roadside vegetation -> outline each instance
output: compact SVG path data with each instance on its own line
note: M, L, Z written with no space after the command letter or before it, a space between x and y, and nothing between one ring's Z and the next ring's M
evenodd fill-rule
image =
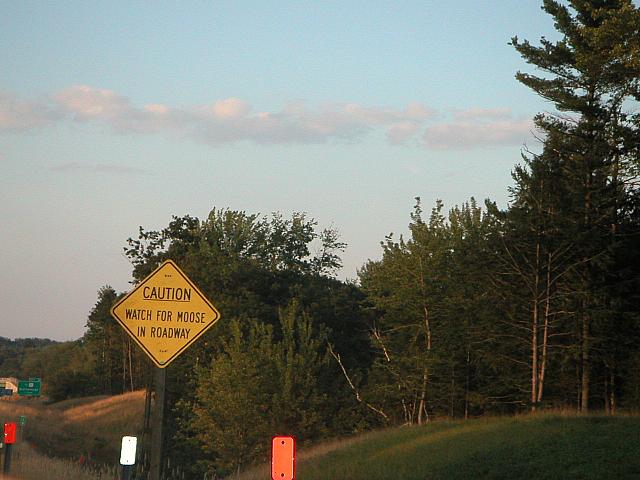
M422 426L391 427L300 448L297 453L297 476L306 480L330 478L381 480L400 477L404 480L485 479L538 478L545 479L567 478L594 479L608 478L625 479L637 478L640 474L640 417L633 415L582 414L567 410L503 417L491 417L469 420L448 420L434 421ZM16 413L28 415L28 427L24 430L26 440L18 444L13 457L12 477L21 480L42 480L42 472L47 472L47 480L111 480L118 477L117 452L122 432L130 432L126 425L139 415L143 400L142 391L109 398L86 398L50 405L37 401L0 401L0 417L11 421ZM42 446L51 443L64 443L66 452L83 452L98 434L103 434L102 442L110 444L113 451L109 460L91 459L84 455L64 455L62 449L43 454ZM262 480L270 476L270 465L266 463L248 469L240 475L232 474L227 480ZM171 480L186 478L203 479L221 478L209 474L187 475L179 468L168 466L164 479ZM37 425L60 425L57 432ZM143 465L138 465L137 478L144 478Z
M385 450L371 442L349 461L338 454L334 461L343 471L323 464L333 478L462 478L464 470L475 478L519 478L530 474L542 478L619 478L637 469L629 453L636 452L640 441L629 427L636 419L534 417L530 420L474 421L467 424L439 422L563 409L614 416L640 408L640 6L630 0L543 0L542 5L556 29L558 40L510 39L529 70L516 73L516 80L549 102L549 110L533 119L540 143L514 160L509 204L502 209L489 199L481 203L471 198L457 206L424 205L419 197L408 215L408 234L390 234L381 240L381 258L364 264L353 282L337 279L345 246L335 228L323 228L305 213L265 214L214 207L206 218L175 216L161 229L140 228L123 246L137 283L168 258L177 263L221 313L221 320L171 364L167 371L164 459L190 478L223 476L242 471L269 458L269 439L274 433L296 435L302 448L383 428L406 426L380 435L394 445ZM46 410L57 423L36 422L39 451L69 457L85 454L105 459L116 457L117 437L141 427L144 409L139 391L151 385L151 363L109 313L122 294L107 285L99 290L82 338L74 342L0 341L0 370L3 376L41 376L45 395L55 402ZM103 397L87 408L70 399L88 395L109 396L128 392L134 406ZM321 467L301 462L300 475L312 479L320 475ZM111 430L100 419L117 413L123 423ZM80 453L69 446L75 435L86 439ZM415 462L421 456L432 460L428 468ZM609 450L601 438L622 445ZM591 439L591 451L581 438Z

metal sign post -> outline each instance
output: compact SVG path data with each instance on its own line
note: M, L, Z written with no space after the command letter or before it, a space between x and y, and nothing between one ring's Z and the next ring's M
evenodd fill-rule
M166 369L161 368L155 368L155 408L153 414L151 425L152 429L150 451L150 469L149 480L161 480L162 462L163 432L164 405L165 399Z
M24 415L20 415L19 420L18 427L18 439L20 442L23 441L24 437L24 431L27 421L27 417Z

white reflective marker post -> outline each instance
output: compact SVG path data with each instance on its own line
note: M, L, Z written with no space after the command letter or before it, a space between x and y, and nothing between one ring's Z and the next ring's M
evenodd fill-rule
M130 480L131 478L136 459L137 437L127 436L123 436L122 441L120 463L122 466L122 480Z

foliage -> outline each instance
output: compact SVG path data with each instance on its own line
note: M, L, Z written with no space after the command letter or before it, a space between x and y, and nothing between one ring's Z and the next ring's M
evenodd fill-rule
M40 350L55 343L54 341L47 339L32 338L16 339L12 340L4 337L0 337L0 375L4 377L13 377L20 378L37 377L41 372L29 371L29 367L24 365L32 356L37 355Z
M167 227L160 231L146 231L140 226L138 239L129 238L125 253L131 260L134 266L134 278L143 279L165 258L181 259L198 251L236 263L248 264L268 271L311 274L332 274L342 266L339 254L347 245L340 241L337 232L331 229L317 230L317 222L302 213L294 213L290 219L284 219L280 213L274 213L270 218L239 211L213 209L204 222L190 216L174 217ZM313 254L311 250L314 242L318 242L318 251Z
M134 266L134 278L141 279L167 258L175 260L222 314L222 320L172 364L167 381L167 409L174 413L167 418L166 430L174 433L165 448L175 463L189 466L195 473L213 467L223 471L246 464L256 448L264 454L264 443L256 447L255 436L278 427L292 431L309 441L331 433L336 434L367 426L357 406L340 404L350 399L349 392L326 395L341 384L334 364L330 364L315 351L328 340L346 350L345 359L351 366L367 358L362 312L359 307L362 296L358 289L333 279L333 274L340 265L339 252L345 248L334 229L319 230L315 221L297 213L287 220L280 214L263 217L238 211L214 209L204 221L189 216L175 217L165 229L149 232L141 229L137 239L129 239L126 251ZM202 442L208 436L196 427L206 414L212 432L226 431L216 421L237 426L235 437L219 435L220 441ZM213 379L225 386L215 393L227 399L231 407L221 411L206 398L202 385L212 385ZM261 423L269 411L278 416L280 423ZM238 422L251 418L255 429L244 431ZM279 374L284 376L281 390L274 392ZM207 405L205 409L194 415L194 405ZM191 444L191 449L171 448ZM237 370L230 369L235 364L243 366ZM194 376L194 365L200 373Z
M640 9L630 0L573 0L566 6L554 0L544 0L543 7L553 18L561 39L555 43L542 37L539 47L513 37L512 44L525 60L545 72L542 77L519 72L517 79L556 106L558 113L541 114L536 117L536 124L545 135L543 154L532 160L529 166L550 165L558 176L562 198L551 197L550 207L562 236L571 239L571 253L564 262L572 264L564 286L564 310L572 313L577 325L572 333L576 364L580 377L580 409L587 410L592 400L593 380L606 383L604 395L605 408L614 408L616 363L604 353L620 332L618 318L626 316L618 307L625 302L619 295L619 285L629 281L613 273L626 236L636 228L629 224L640 157L640 118L637 107L640 97ZM534 186L516 171L519 184L518 201ZM568 242L561 238L555 241L556 245Z
M326 355L326 333L315 332L310 318L300 310L296 301L280 312L279 341L275 337L272 326L253 321L243 322L233 321L231 325L232 337L223 344L222 352L213 359L210 366L199 370L193 426L206 452L216 459L213 464L217 473L229 473L265 457L270 439L277 432L294 432L302 439L316 438L325 430L326 420L322 410L330 392L323 392L317 383L328 363Z
M422 208L418 198L409 227L411 238L394 241L390 235L383 244L383 258L377 262L369 262L360 275L362 285L376 314L371 328L371 344L378 351L367 386L368 394L398 422L421 424L433 415L464 416L484 410L489 399L483 389L483 378L477 373L491 367L482 348L490 307L487 297L489 246L490 233L495 229L495 220L477 206L474 200L460 208L452 209L447 220L442 213L443 205L438 201L427 221L422 218Z
M137 390L145 386L149 363L145 355L129 336L110 314L110 309L120 298L111 286L105 286L99 290L96 304L88 316L83 342L89 357L87 361L92 365L92 369L99 382L99 393L114 394Z

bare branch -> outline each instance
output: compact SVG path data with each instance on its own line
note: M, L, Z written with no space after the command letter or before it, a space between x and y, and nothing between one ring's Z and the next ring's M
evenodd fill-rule
M356 400L360 403L362 403L370 409L380 415L387 420L389 420L388 416L380 409L375 407L369 403L364 401L355 385L354 385L345 368L342 362L339 354L335 353L330 343L327 343L330 354L334 357L341 369L346 380L356 396Z

